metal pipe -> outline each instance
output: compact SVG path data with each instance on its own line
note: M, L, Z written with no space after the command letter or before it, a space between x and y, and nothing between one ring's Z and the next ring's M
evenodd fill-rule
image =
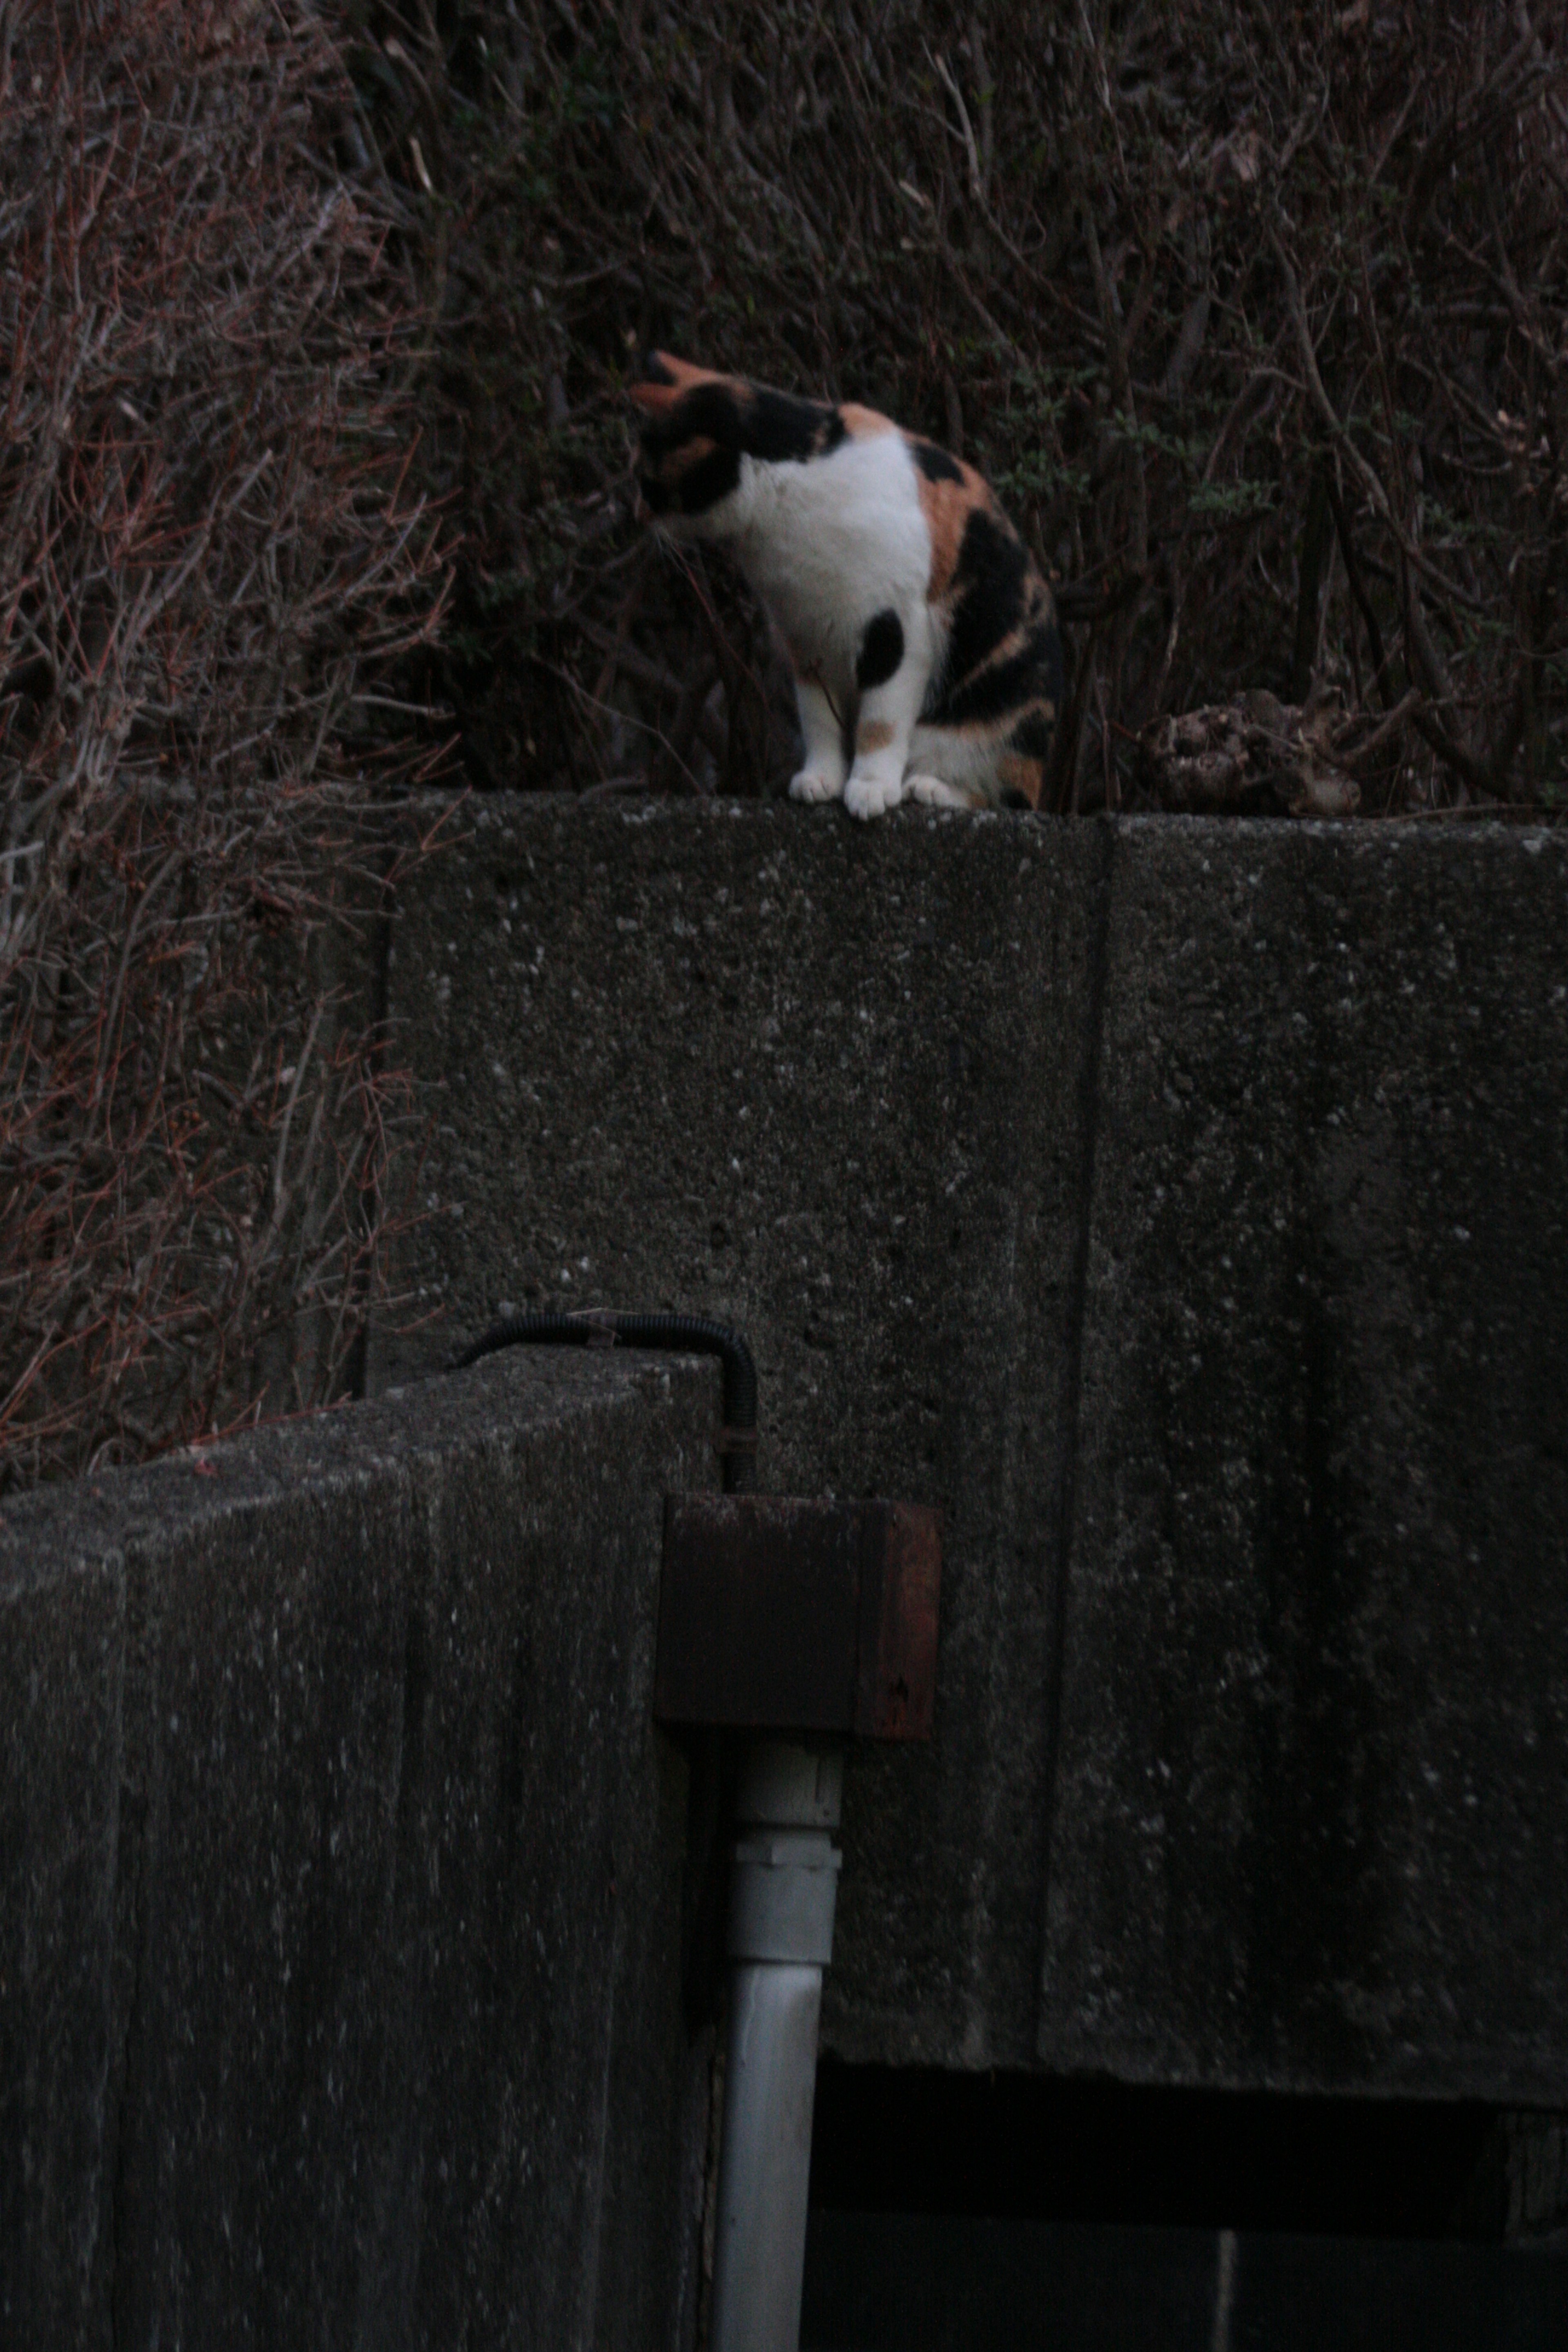
M754 1363L744 1338L733 1328L708 1318L665 1313L631 1313L600 1307L563 1313L547 1312L513 1315L495 1324L453 1360L451 1370L465 1370L489 1353L521 1344L627 1346L718 1355L722 1363L724 1426L720 1436L725 1492L752 1492L756 1485L757 1387Z
M728 1947L731 1961L710 2334L710 2352L797 2352L799 2331L822 1971L830 1960L839 1855L829 1836L840 1818L843 1755L834 1748L772 1740L753 1743L742 1761L735 1811L741 1835L734 1849Z

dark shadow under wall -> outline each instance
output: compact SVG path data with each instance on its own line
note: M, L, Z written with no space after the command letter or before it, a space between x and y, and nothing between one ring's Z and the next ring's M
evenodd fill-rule
M1521 2170L1542 2176L1555 2124L1546 2116L1503 2116L1476 2102L1367 2101L1188 2090L997 2074L844 2065L826 2059L818 2069L803 2352L1375 2352L1407 2345L1436 2352L1552 2352L1568 2330L1568 2249L1550 2210L1534 2216L1546 2242L1504 2244L1530 2231L1516 2188Z

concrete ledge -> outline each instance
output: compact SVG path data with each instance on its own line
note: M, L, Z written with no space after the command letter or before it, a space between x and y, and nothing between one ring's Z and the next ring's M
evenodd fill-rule
M515 1355L403 1396L7 1506L0 1519L0 2335L7 2342L658 2344L690 2304L706 2078L678 2015L685 1766L649 1724L661 1493L713 1483L717 1375L691 1361Z
M1568 1162L1568 841L1519 831L939 818L910 811L865 829L830 810L680 805L617 810L487 802L467 843L423 876L396 928L391 997L434 1121L430 1219L408 1265L451 1332L476 1330L501 1302L679 1307L738 1321L763 1375L764 1486L940 1503L946 1525L937 1737L929 1753L852 1759L837 1948L824 2017L828 2045L850 2056L1111 2071L1135 2077L1568 2101L1568 1507L1562 1430L1568 1333L1562 1171Z

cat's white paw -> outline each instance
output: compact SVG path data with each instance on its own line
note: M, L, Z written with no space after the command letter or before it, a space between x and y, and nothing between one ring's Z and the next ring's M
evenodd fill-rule
M973 805L969 794L933 775L910 772L903 779L903 793L912 801L930 807L955 810L970 810Z
M900 780L886 776L858 774L852 772L846 785L844 794L846 808L851 815L862 819L875 818L898 804L904 795Z
M789 797L802 802L814 803L838 798L844 790L843 778L837 779L820 770L805 768L792 778L789 787Z

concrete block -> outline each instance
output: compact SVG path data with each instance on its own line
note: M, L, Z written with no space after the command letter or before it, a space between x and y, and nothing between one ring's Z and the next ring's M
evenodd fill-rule
M1568 2096L1568 844L1538 834L1129 823L1117 837L1097 1107L1081 1395L1038 2054L1047 2065L1163 2081L1434 2093L1562 2105Z
M9 1631L4 1832L5 1969L18 1969L22 2000L0 2048L0 2179L24 2181L5 2210L9 2341L636 2347L659 2341L690 2265L691 2062L678 2006L683 1762L649 1723L662 1493L710 1478L718 1381L710 1365L521 1353L405 1394L9 1506L0 1516L0 1610Z
M0 2342L90 2346L109 2342L101 2290L108 2268L113 2151L112 1984L124 1650L123 1559L111 1549L76 1559L22 1558L0 1582Z
M500 1306L678 1307L737 1322L757 1355L762 1395L761 1485L782 1493L892 1496L943 1508L942 1625L934 1742L929 1753L852 1756L845 1801L846 1864L823 2029L828 2045L848 2055L1029 2063L1037 2032L1054 1591L1086 1182L1086 1094L1110 836L1095 826L903 815L864 829L831 811L681 804L584 811L535 799L486 801L465 840L420 873L395 923L390 1007L433 1122L426 1189L439 1209L416 1234L405 1270L423 1306L446 1305L441 1343L477 1332Z
M430 1219L409 1260L416 1285L467 1335L503 1303L681 1307L736 1320L762 1370L763 1487L940 1503L947 1532L935 1741L925 1754L851 1758L838 1942L824 2013L826 2046L860 2059L1086 2068L1153 2078L1560 2100L1564 2095L1563 1471L1566 846L1541 832L1134 821L1098 826L900 815L862 830L831 811L679 804L610 811L498 799L417 886L396 927L391 997L435 1121Z

